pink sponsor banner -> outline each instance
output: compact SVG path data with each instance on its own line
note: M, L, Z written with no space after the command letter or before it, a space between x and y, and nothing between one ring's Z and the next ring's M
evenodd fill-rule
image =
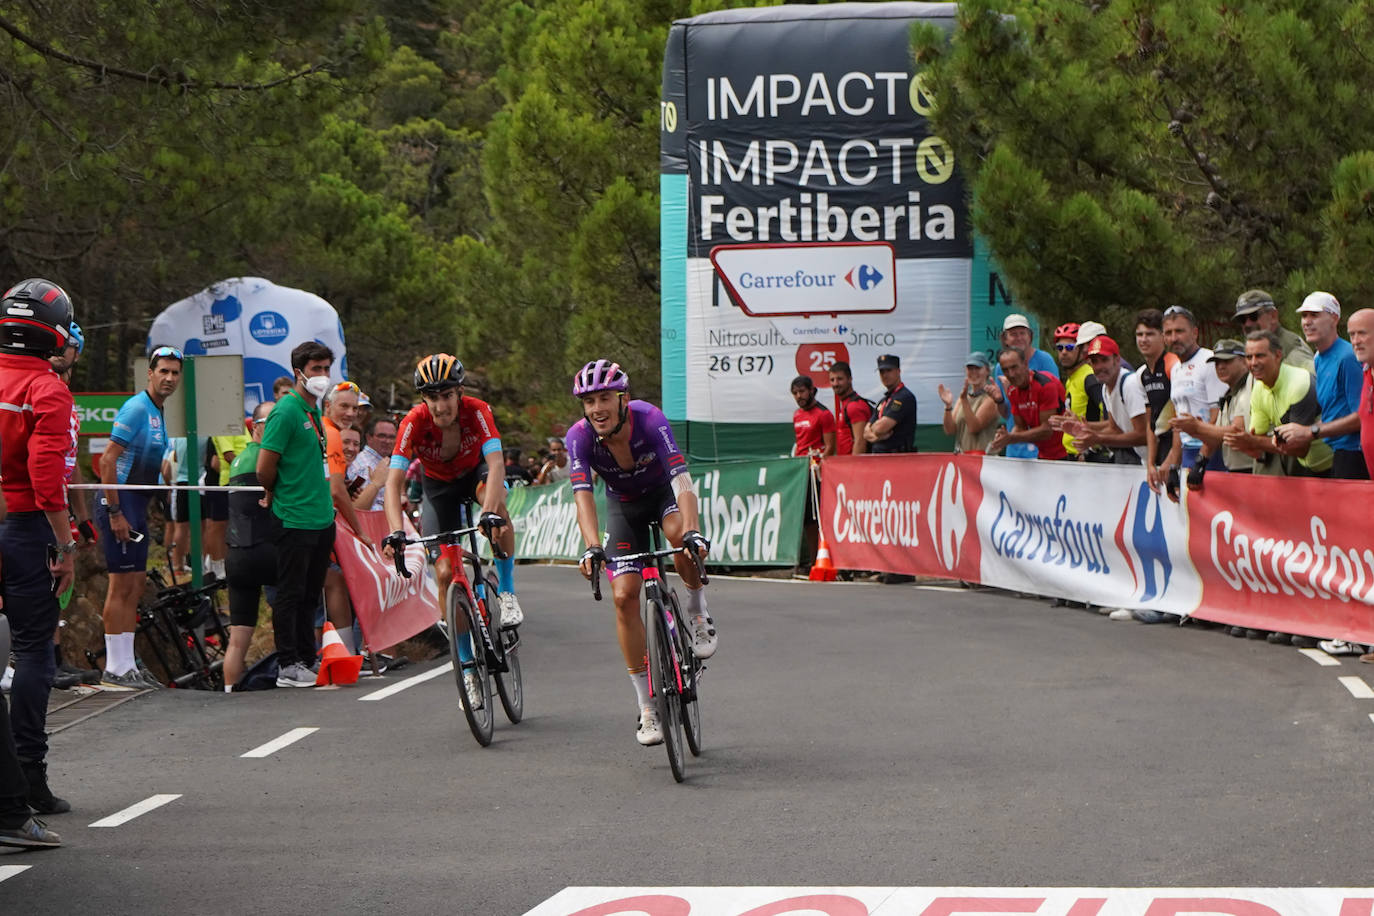
M820 525L834 564L840 568L883 571L978 581L981 561L980 539L973 527L983 498L980 477L981 458L977 456L936 454L908 455L841 456L824 460L821 474Z
M438 622L437 585L427 565L424 548L416 544L406 547L406 565L413 575L407 579L398 575L393 564L381 556L380 545L389 532L384 511L358 511L359 528L379 547L377 551L370 550L356 538L346 522L340 518L336 521L337 533L335 550L357 617L369 644L377 648L386 648L417 634ZM413 537L417 534L407 519L404 527L408 536Z
M1369 509L1374 496L1374 482L1207 474L1203 492L1189 494L1190 549L1203 586L1200 616L1228 624L1369 644L1374 642L1374 551L1371 547Z

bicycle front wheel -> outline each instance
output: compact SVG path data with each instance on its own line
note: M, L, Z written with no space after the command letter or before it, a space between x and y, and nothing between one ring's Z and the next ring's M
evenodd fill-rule
M492 740L494 725L489 673L485 650L476 645L471 662L459 662L459 641L470 639L468 635L477 633L476 610L469 600L465 590L456 583L449 588L446 606L446 621L448 628L455 675L461 707L471 732L481 746L488 746ZM481 685L477 697L470 697L466 688L466 677L471 673ZM467 632L460 632L460 621L464 624L461 628Z
M685 756L682 731L682 710L677 684L673 649L665 615L665 609L656 598L647 602L650 619L646 628L651 685L660 720L666 750L674 779L680 783L685 779Z
M683 687L680 699L684 732L688 748L693 756L700 756L702 747L701 715L699 701L699 676L701 667L692 649L691 638L675 591L669 591L669 599L676 624L678 655L683 682Z
M523 717L523 686L519 652L520 640L517 629L498 628L493 632L495 644L506 670L502 672L499 667L493 670L497 689L505 715L512 724L519 723ZM489 607L500 605L496 602L497 580L489 573L486 579ZM494 616L499 617L499 609Z

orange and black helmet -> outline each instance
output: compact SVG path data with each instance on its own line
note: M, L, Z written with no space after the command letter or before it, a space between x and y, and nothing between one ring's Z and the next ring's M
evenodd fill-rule
M465 375L462 363L454 356L444 353L430 355L420 360L414 372L414 387L421 392L432 392L463 385Z

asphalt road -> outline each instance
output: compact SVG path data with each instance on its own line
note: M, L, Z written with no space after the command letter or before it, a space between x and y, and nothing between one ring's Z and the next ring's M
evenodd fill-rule
M594 604L579 576L567 568L521 567L527 720L516 727L499 718L493 746L478 748L462 721L452 674L442 674L378 701L359 702L367 693L425 672L435 662L353 688L231 695L170 691L147 695L53 737L50 781L76 810L49 820L67 841L64 849L0 856L0 913L246 913L523 913L568 886L839 886L1298 887L1367 885L1374 700L1342 677L1374 682L1374 669L1348 658L1327 667L1301 652L1191 627L1138 625L994 591L716 579L710 594L722 641L703 683L706 755L690 761L687 783L674 785L662 748L642 749L633 740L635 705L615 643L610 604ZM154 796L178 796L116 827L87 826ZM319 729L262 758L240 756L297 728Z

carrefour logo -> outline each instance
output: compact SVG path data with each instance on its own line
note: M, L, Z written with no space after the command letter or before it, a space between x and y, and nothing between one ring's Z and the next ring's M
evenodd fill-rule
M862 291L866 291L879 285L885 277L874 267L867 265L861 265L847 272L844 278L849 285Z
M1163 596L1169 587L1172 571L1172 564L1162 516L1160 497L1143 481L1136 489L1124 508L1116 532L1117 545L1131 570L1137 600L1144 602Z
M249 330L252 337L260 342L271 345L279 343L286 339L289 333L289 324L282 314L272 311L263 311L254 315L249 324Z
M968 528L968 518L964 506L964 491L962 477L953 462L948 462L937 476L928 505L927 522L938 561L947 570L954 570L959 563L962 543Z

